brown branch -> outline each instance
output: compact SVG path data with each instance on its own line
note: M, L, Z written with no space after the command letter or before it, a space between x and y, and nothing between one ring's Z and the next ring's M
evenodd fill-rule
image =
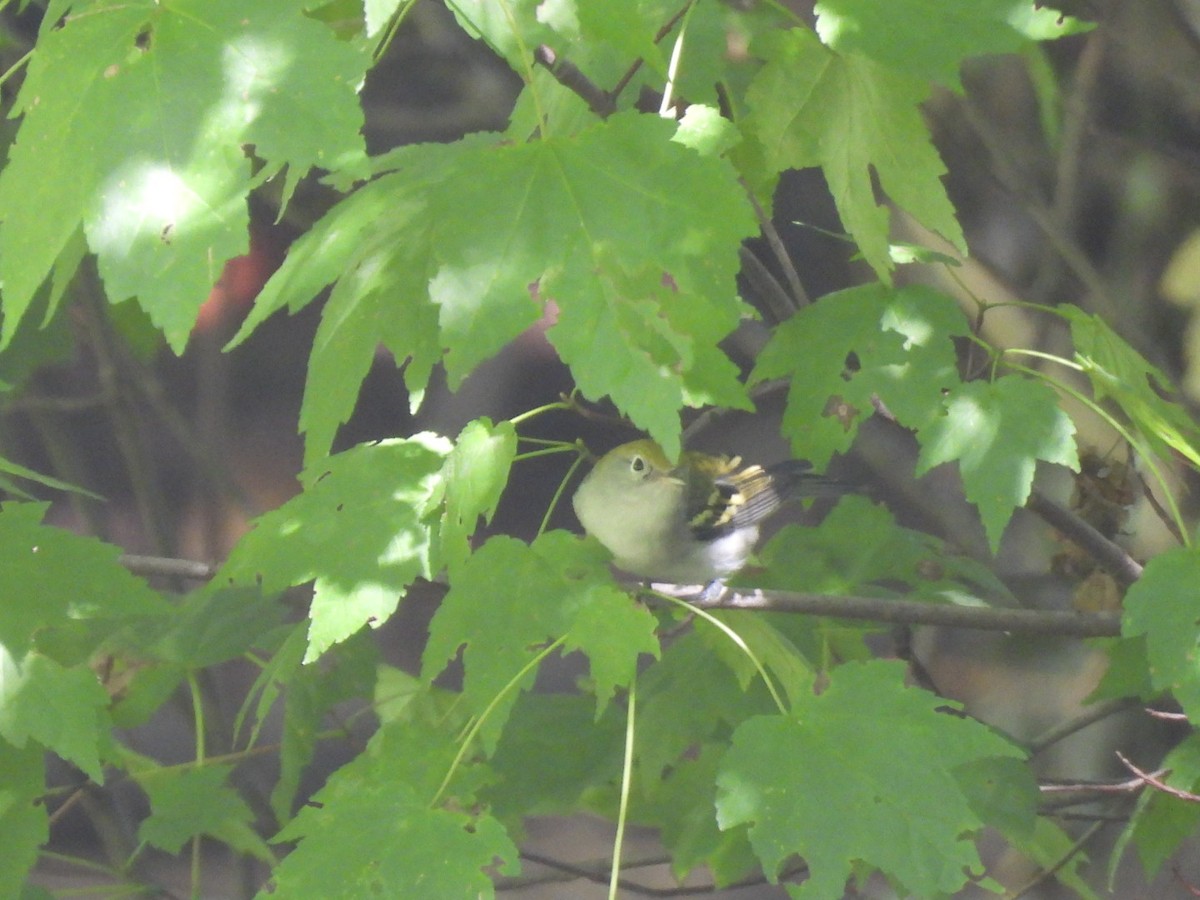
M1092 705L1081 715L1053 726L1027 744L1030 756L1037 755L1057 743L1096 722L1108 717L1140 706L1139 702L1132 698L1120 698L1106 701Z
M1160 770L1153 773L1148 773L1135 766L1121 751L1115 751L1118 760L1132 773L1136 776L1139 781L1164 793L1190 803L1200 803L1200 795L1170 786L1161 780L1162 776L1169 774L1169 770Z
M556 80L583 99L593 113L603 119L616 112L616 105L613 97L601 89L584 74L578 67L567 59L560 57L549 45L541 44L534 51L534 61L545 67Z
M782 239L769 216L768 216L749 185L741 178L742 186L752 206L764 237L781 268L787 281L791 296L792 309L780 321L788 317L797 309L809 305L811 301L803 285Z
M1036 610L946 605L920 601L765 590L744 591L730 588L713 598L688 598L698 607L796 613L912 625L930 625L969 629L1075 637L1114 637L1120 635L1120 616L1114 613L1091 613L1051 610Z
M654 38L654 43L658 44L670 33L687 12L693 4L694 0L689 0L682 7L661 26ZM639 57L621 77L608 95L614 101L623 92L644 63L643 59Z
M1125 550L1068 509L1047 498L1038 491L1033 491L1026 505L1029 509L1086 551L1117 579L1122 586L1127 587L1141 577L1143 566L1135 560Z
M217 565L184 559L130 554L124 554L117 559L121 565L135 575L146 576L159 576L204 581L210 580L218 569Z
M777 324L790 318L795 312L795 302L762 261L745 243L739 245L739 257L742 264L742 272L762 302L763 312L771 323Z
M1082 834L1063 855L1059 860L1036 875L1027 883L1009 895L1014 900L1027 896L1043 884L1049 881L1083 850L1086 845L1099 831L1106 823L1102 821L1097 821Z

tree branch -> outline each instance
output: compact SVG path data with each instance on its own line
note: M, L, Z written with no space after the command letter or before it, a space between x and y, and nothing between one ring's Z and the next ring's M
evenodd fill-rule
M534 61L545 67L558 82L579 96L598 117L605 119L617 111L614 99L595 84L575 65L567 59L560 57L549 45L541 44L534 51Z
M1165 769L1152 773L1145 772L1132 763L1122 752L1116 750L1116 755L1120 762L1132 773L1136 776L1136 781L1181 800L1191 803L1200 803L1200 795L1177 788L1167 784L1160 779L1170 771Z
M1077 515L1034 490L1026 504L1029 509L1081 547L1111 573L1124 588L1141 578L1143 567L1119 545L1109 539Z
M125 554L119 557L118 562L133 574L143 576L158 576L206 581L212 578L218 569L217 565L184 559L130 554Z
M959 628L1074 637L1114 637L1120 635L1120 616L1114 613L1089 613L1053 610L1037 610L947 605L919 601L764 590L745 592L735 589L727 589L714 598L695 597L689 601L698 607L796 613L912 625L933 625Z

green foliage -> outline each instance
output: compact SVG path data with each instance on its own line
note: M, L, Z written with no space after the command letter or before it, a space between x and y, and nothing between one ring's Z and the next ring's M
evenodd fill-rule
M840 893L856 862L866 862L903 886L901 891L931 898L961 889L965 874L982 868L973 842L963 838L986 824L958 782L959 768L989 757L1019 756L1020 751L978 723L940 713L938 699L902 685L903 669L893 663L875 662L840 666L823 694L810 696L785 716L757 716L738 727L718 773L717 816L722 828L749 823L749 838L769 877L774 881L784 860L798 852L808 864L809 878L794 896L825 897ZM905 841L894 841L896 821L907 823Z
M1167 551L1149 562L1142 577L1127 593L1123 632L1128 637L1143 635L1145 639L1146 659L1151 682L1156 691L1170 691L1191 715L1200 715L1200 674L1193 663L1200 638L1200 598L1193 589L1200 572L1200 557L1192 547Z
M962 384L947 394L945 416L933 421L918 432L923 451L917 467L918 475L944 462L957 461L967 497L978 505L991 546L995 551L1014 509L1024 505L1031 491L1037 462L1043 460L1077 470L1079 463L1073 439L1074 427L1068 415L1058 406L1056 396L1048 387L1010 376L989 383L977 382Z
M171 853L178 853L185 841L197 835L206 835L221 840L239 852L250 854L269 862L274 860L269 848L251 828L254 816L248 805L226 781L232 766L210 765L203 768L188 770L163 770L144 774L141 783L150 799L151 815L141 823L139 838Z
M4 341L8 342L39 287L81 227L96 258L112 302L135 295L176 351L184 346L200 305L227 259L246 251L246 192L287 168L285 196L312 166L363 172L362 117L354 96L370 57L303 14L307 1L246 5L235 0L182 0L165 4L150 1L85 3L87 14L70 16L61 27L48 15L17 104L24 121L0 178L0 275L5 285ZM242 145L251 144L265 167L255 174ZM304 129L293 127L299 118L312 124Z
M46 807L71 788L45 784L47 751L92 781L134 780L150 801L136 838L174 855L213 839L269 868L260 897L493 896L497 877L515 874L526 818L587 812L656 828L677 877L704 868L717 886L755 877L784 881L795 896L830 897L877 872L911 896L943 897L973 885L995 890L975 842L987 828L1084 897L1074 838L1044 814L1023 749L932 691L909 684L901 662L877 660L879 626L790 614L711 608L618 583L596 541L541 525L532 539L476 533L493 520L513 471L534 456L580 450L527 437L533 415L607 402L676 458L683 445L682 412L712 407L753 411L753 392L780 378L788 388L780 431L795 453L824 469L876 414L916 440L918 473L954 465L995 553L1042 469L1080 469L1073 400L1106 421L1164 486L1172 464L1200 465L1200 431L1161 373L1100 318L1070 307L1037 313L1067 321L1074 353L1026 369L1019 348L992 346L981 335L988 299L971 310L930 286L892 284L898 261L944 266L945 253L892 242L893 209L967 250L921 107L937 83L957 91L964 59L1019 51L1086 26L1015 0L821 0L812 30L779 5L655 0L447 0L456 21L509 64L524 85L507 130L366 156L358 87L414 5L403 0L63 0L51 3L11 113L21 121L0 176L0 277L4 284L0 398L18 397L41 367L68 357L67 305L112 306L108 328L149 359L155 339L181 352L225 261L247 248L248 200L271 198L280 217L311 168L342 195L292 245L230 344L247 342L273 313L323 300L299 416L305 464L296 496L259 517L204 587L156 590L123 568L117 547L43 524L45 503L5 502L0 524L0 896L34 895L28 874L49 834ZM961 558L866 495L844 497L815 524L783 526L735 581L740 588L961 603L1015 602L985 560ZM479 415L452 437L426 431L331 452L382 346L402 368L411 412L419 411L439 367L452 389L538 323L576 383L573 396L504 421ZM877 279L803 303L782 287L752 361L735 354L730 338L758 314L736 280L784 171L819 167L848 234ZM1112 666L1096 697L1171 695L1199 721L1197 551L1186 546L1154 557L1125 597L1121 641L1108 645ZM444 583L416 674L383 663L373 630L394 621L418 581ZM1153 871L1195 825L1194 808L1162 792L1141 802L1125 838ZM194 760L172 766L132 751L123 728L146 724L183 690L196 727ZM205 684L219 666L251 667L230 728L212 719ZM370 734L310 798L300 790L319 744ZM267 803L251 804L238 766L267 752L279 763ZM18 480L63 489L65 481L0 458L0 489L21 498ZM1195 740L1172 752L1173 785L1193 791L1200 776ZM593 93L533 62L543 43L580 72ZM536 688L549 660L578 674L556 694ZM676 117L643 112L652 91L682 102ZM1170 496L1171 524L1187 525Z
M860 424L869 416L876 397L908 427L919 428L944 413L944 392L959 382L952 338L967 331L967 324L952 299L919 286L893 291L882 285L869 285L842 291L804 309L777 328L760 355L751 380L785 377L791 379L782 428L796 455L823 467L833 454L848 449Z

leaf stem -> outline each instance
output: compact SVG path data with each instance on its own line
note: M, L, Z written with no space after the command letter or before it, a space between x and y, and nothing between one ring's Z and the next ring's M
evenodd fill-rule
M1163 490L1164 498L1176 527L1176 536L1181 539L1184 546L1191 546L1181 513L1171 492L1165 476L1158 464L1154 452L1095 401L1074 388L1035 369L1009 362L1006 367L1035 379L1040 380L1076 400L1099 416L1124 440L1134 447L1145 464L1151 471Z
M578 456L571 465L559 484L538 527L536 534L540 536L546 531L550 519L560 502L567 486L572 480L575 472L583 461L583 456Z
M385 33L372 54L373 62L378 63L388 50L400 28L410 12L415 7L418 0L408 0L391 19Z
M618 813L610 873L608 900L616 900L620 881L622 848L630 798L632 777L634 743L636 731L636 674L628 686L628 700L624 754Z
M780 713L786 715L788 709L762 662L745 641L733 628L694 602L690 603L684 599L654 590L652 594L673 604L689 613L698 616L725 634L751 661L764 683Z
M534 670L552 653L565 644L566 636L560 636L528 661L495 695L484 710L470 725L463 737L447 772L430 802L431 807L438 804L460 766L463 759L481 728L499 704L530 672Z
M1008 348L1000 351L1000 356L1021 355L1052 362L1084 374L1087 370L1080 364L1055 354L1030 349L1016 348Z
M563 400L558 400L535 408L516 415L507 420L513 427L518 426L536 417L552 411L564 410L562 411L571 410L573 406L570 402Z

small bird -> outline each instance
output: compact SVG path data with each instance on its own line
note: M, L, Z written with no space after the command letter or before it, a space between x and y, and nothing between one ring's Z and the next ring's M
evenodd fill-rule
M765 467L755 465L743 466L740 457L717 457L698 452L684 452L674 467L657 444L645 438L622 445L603 455L575 492L572 505L583 527L612 553L616 566L630 573L664 582L709 585L723 580L746 564L758 537L758 524L788 499L804 496L830 496L845 493L853 488L811 473L811 464L793 459Z

